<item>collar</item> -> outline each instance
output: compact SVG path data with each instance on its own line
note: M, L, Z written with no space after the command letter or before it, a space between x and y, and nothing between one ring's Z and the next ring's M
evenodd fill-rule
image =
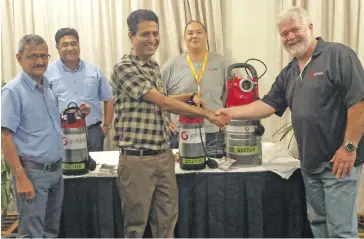
M320 37L316 37L317 43L310 59L310 61L315 57L321 54L321 53L324 49L326 46L327 42L325 41ZM290 63L295 67L299 68L298 66L298 62L296 58L295 56Z
M67 67L64 63L65 62L61 59L56 62L66 71L71 72L76 72L82 69L83 63L83 62L80 58L78 64L74 71L72 71L69 69Z
M321 37L316 37L318 38L314 38L317 40L317 44L316 45L313 53L312 56L316 56L320 54L324 49L327 43L327 42L322 39Z
M206 55L207 53L209 57L211 53L207 50L206 49L203 53L202 58L202 60L198 61L191 61L194 62L203 62L205 57L206 57ZM188 55L189 58L187 50L186 52L181 55L184 55L185 59Z
M39 87L36 82L36 81L31 78L27 73L22 70L20 74L21 80L22 78L31 90L32 91L33 91ZM44 75L42 78L42 82L43 88L49 88L49 84L48 80Z
M131 50L130 53L128 55L129 58L134 62L141 66L143 66L148 65L153 67L154 66L157 64L155 61L153 61L151 57L146 60L142 60L139 56L132 55Z

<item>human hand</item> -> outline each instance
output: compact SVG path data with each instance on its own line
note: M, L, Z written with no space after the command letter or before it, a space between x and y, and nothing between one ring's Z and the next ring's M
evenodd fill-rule
M35 196L35 191L33 185L30 181L24 171L23 171L24 173L18 176L15 176L16 186L17 189L17 193L19 196L23 196L26 200L30 200L34 198ZM23 170L22 168L21 170Z
M85 114L85 116L88 116L90 112L91 108L90 110L90 105L86 103L82 103L81 102L80 107L81 112Z
M356 151L350 152L346 150L344 146L341 146L336 152L332 159L331 158L330 162L333 163L333 167L332 171L333 175L336 175L336 178L344 178L344 176L348 173L350 176L356 157Z
M106 137L107 137L108 134L110 130L111 129L107 127L103 127L101 128L102 130L105 138Z
M216 124L219 127L223 127L228 124L229 120L229 119L224 116L223 114L219 114L212 112L208 114L207 119L209 121L212 123Z
M178 133L177 130L177 126L173 123L169 123L168 126L169 131L171 132L175 135L179 134Z
M198 107L204 108L206 107L206 103L203 101L199 95L195 95L193 98L193 100L194 104Z
M218 115L224 115L229 122L232 118L231 112L231 108L221 108L217 110L216 113Z

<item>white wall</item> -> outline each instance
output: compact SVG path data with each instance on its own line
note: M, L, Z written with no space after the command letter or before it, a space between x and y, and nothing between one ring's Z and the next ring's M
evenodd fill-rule
M265 62L268 68L268 73L260 80L260 97L264 96L269 90L276 77L284 66L290 61L290 57L283 49L281 45L275 22L276 16L282 9L286 9L294 5L305 7L309 12L314 28L314 35L323 37L324 40L338 42L342 43L352 48L357 54L363 65L364 63L364 0L339 0L335 1L327 0L222 0L223 36L224 34L224 55L234 62L244 62L250 58L257 58ZM267 130L263 138L264 140L275 141L271 136L275 131L285 123L289 121L290 115L288 111L281 120L276 115L262 121ZM263 70L259 63L254 63L259 75Z
M279 73L281 69L280 65L282 65L281 60L282 51L275 23L275 10L276 2L272 0L223 0L222 10L223 20L224 50L225 56L232 60L232 62L244 62L250 58L256 58L262 61L267 65L268 71L260 80L260 97L264 96L269 90L276 77ZM266 127L266 132L262 139L268 141L275 140L271 136L279 127L282 121L277 116L273 115L268 119L263 119L262 123ZM263 74L264 68L259 62L248 62L257 69L258 75Z

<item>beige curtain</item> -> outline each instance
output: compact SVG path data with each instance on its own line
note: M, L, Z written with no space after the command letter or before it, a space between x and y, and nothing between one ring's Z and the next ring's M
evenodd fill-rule
M100 67L109 78L113 66L122 55L129 52L131 45L127 36L128 31L126 21L129 14L134 10L144 8L154 10L159 17L161 41L160 46L156 54L155 58L161 65L171 57L178 55L184 51L183 31L186 23L192 20L198 19L204 22L210 34L210 50L223 54L223 38L221 34L222 25L220 0L205 1L193 0L64 0L60 1L54 0L2 0L2 46L1 55L2 59L1 70L2 81L8 82L21 70L16 61L17 43L23 35L32 33L40 35L47 41L51 58L50 63L59 58L55 45L54 35L59 28L66 27L76 28L80 36L81 58ZM105 150L116 150L115 144L112 140L114 133L113 129L105 141Z
M2 81L8 81L13 78L20 69L16 62L15 55L17 48L17 43L24 34L34 33L43 36L48 43L52 57L51 62L59 58L55 47L54 34L60 27L73 27L79 31L81 46L81 57L86 60L101 67L108 77L112 68L122 54L129 52L130 44L127 35L126 18L131 11L140 8L147 8L155 11L160 19L161 44L155 58L161 65L169 58L179 54L185 50L183 39L183 32L185 24L192 19L198 19L205 23L209 33L210 49L223 54L233 62L243 62L249 58L253 57L264 61L268 67L268 73L260 80L260 89L261 95L267 93L279 72L291 59L281 46L275 23L277 13L292 6L303 6L307 8L311 16L314 26L314 35L323 37L326 41L336 41L348 45L358 54L360 60L364 64L364 0L358 0L61 0L1 0L2 10L2 28L1 71ZM272 136L273 132L291 119L288 111L282 119L275 116L263 120L266 130L264 141L277 141ZM364 169L359 191L358 210L364 213ZM110 140L113 135L112 131L106 142L106 150L115 149L114 143ZM254 64L260 74L264 69L258 64Z
M253 0L227 0L222 2L224 53L226 57L234 62L244 62L250 58L257 58L265 62L268 68L268 72L259 82L260 91L261 97L268 92L276 77L282 69L292 59L282 47L276 24L276 15L281 11L293 6L303 6L309 11L314 27L314 32L315 36L321 36L327 41L333 41L340 42L352 48L358 55L362 63L364 63L364 0ZM290 121L290 113L288 110L285 115L281 118L274 116L268 118L262 121L267 131L262 138L266 141L275 141L279 139L272 137L273 133L280 127ZM263 71L263 67L258 63L253 63L260 75Z

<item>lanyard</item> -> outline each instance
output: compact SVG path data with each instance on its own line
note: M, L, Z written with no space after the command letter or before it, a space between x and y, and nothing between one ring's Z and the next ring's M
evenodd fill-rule
M197 73L192 63L192 62L188 56L188 54L186 54L186 57L189 65L191 69L198 86L198 95L200 95L200 83L202 79L205 69L207 63L208 55L208 51L206 51L205 54L202 66L200 72L199 76L197 76Z

